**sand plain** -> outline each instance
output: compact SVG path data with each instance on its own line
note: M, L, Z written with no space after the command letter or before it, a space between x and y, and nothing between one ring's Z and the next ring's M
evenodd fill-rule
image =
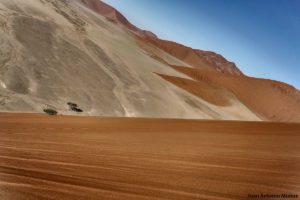
M247 194L279 194L283 193L300 195L300 124L264 122L248 122L197 120L121 118L58 116L53 117L37 114L0 113L0 200L67 199L175 199L249 199Z

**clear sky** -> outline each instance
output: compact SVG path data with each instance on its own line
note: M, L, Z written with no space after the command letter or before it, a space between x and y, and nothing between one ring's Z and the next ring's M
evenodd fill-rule
M248 75L257 77L268 78L286 82L300 89L300 0L103 0L107 3L116 8L129 19L132 23L140 28L152 31L161 38L178 42L197 49L208 50L214 51L221 54L229 60L235 62L240 69Z

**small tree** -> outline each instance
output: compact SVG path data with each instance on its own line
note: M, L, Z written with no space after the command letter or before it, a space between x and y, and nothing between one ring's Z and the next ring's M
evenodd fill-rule
M75 107L71 107L71 109L72 111L80 113L84 111L83 110L79 108Z
M77 104L76 103L68 102L67 105L68 105L70 110L74 112L80 113L84 111L83 110L79 108Z
M77 107L79 106L75 103L69 102L66 104L70 106L68 107Z
M51 115L57 115L58 113L56 110L48 108L47 108L43 110L46 114Z

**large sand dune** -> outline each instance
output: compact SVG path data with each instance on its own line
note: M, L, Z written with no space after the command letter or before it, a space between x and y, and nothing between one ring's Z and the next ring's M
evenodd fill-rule
M232 109L228 111L227 107L217 106L173 85L162 79L153 72L179 77L188 78L187 76L169 67L168 64L156 61L160 58L171 64L184 65L184 62L144 41L142 46L137 43L135 31L147 33L132 27L128 29L113 23L111 18L107 19L77 1L43 0L20 0L8 1L0 1L0 55L2 55L0 62L0 110L4 111L25 112L41 112L48 107L52 108L63 114L77 114L71 111L66 103L71 102L78 104L83 111L82 115L153 117L213 119L259 120L261 119L240 102L236 102ZM118 13L114 13L115 18L128 25L128 21ZM102 9L100 13L110 13L112 8L108 7L108 11ZM157 52L157 57L152 56L152 52ZM231 112L231 110L238 110L242 108L239 112ZM195 109L195 105L204 109ZM92 3L94 1L84 1Z
M75 115L66 103L71 102L78 104L83 111L80 115L174 118L217 119L258 121L262 120L283 121L299 121L299 91L287 85L279 85L274 82L273 90L263 81L254 81L246 78L235 65L216 53L192 49L176 43L159 39L153 33L140 29L132 24L119 12L110 6L98 0L76 0L72 1L54 0L1 0L0 8L0 110L7 112L42 112L46 108L52 108L62 114ZM209 73L216 82L212 85L208 82L197 80L192 81L192 76L171 66L179 66L197 68L200 73ZM237 77L228 82L228 76ZM272 92L279 89L283 92ZM187 83L182 87L182 81Z
M211 121L160 119L103 118L89 117L68 117L64 116L50 117L44 115L22 114L2 114L0 116L0 199L6 200L61 199L67 200L82 199L131 199L215 199L247 199L248 194L300 194L300 134L300 124L249 122Z
M110 20L138 34L137 42L141 48L148 52L151 57L164 64L169 65L179 71L193 78L195 81L189 80L183 77L177 77L170 74L158 74L166 80L204 100L214 105L221 106L223 110L228 109L228 105L234 104L231 109L237 113L237 110L241 111L239 119L251 118L249 114L242 105L244 105L262 120L279 121L289 121L300 122L300 92L295 88L286 84L276 81L249 77L243 74L234 63L227 60L222 56L213 52L194 49L177 43L176 42L163 40L152 34L146 35L141 35L141 30L132 25L122 14L115 9L101 1L93 0L81 0L85 5ZM177 67L174 60L164 54L166 53L178 59L176 63L182 62L181 67ZM213 115L215 119L219 119L220 113Z
M122 14L112 7L98 0L0 0L0 111L9 112L34 112L41 113L46 108L56 109L60 114L73 115L79 114L71 111L67 102L77 103L83 111L80 115L89 116L178 118L195 119L215 119L257 121L263 120L300 122L299 101L300 91L287 85L259 79L250 79L239 70L236 65L223 57L213 52L197 50L169 41L160 40L154 33L140 29L129 22ZM197 69L197 73L208 73L215 84L197 80L189 74L170 66L188 67L192 70Z

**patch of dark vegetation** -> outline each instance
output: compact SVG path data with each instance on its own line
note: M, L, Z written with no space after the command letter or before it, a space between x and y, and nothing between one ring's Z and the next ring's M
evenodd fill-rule
M51 115L56 115L59 113L55 110L50 108L47 108L43 110L46 114Z
M68 102L67 105L68 105L70 110L74 112L80 113L84 111L83 110L79 108L77 104L76 103Z
M78 105L74 103L70 102L68 102L67 105L69 105L71 107L78 107Z
M83 110L79 108L75 107L71 107L71 109L72 111L80 113L84 111Z

